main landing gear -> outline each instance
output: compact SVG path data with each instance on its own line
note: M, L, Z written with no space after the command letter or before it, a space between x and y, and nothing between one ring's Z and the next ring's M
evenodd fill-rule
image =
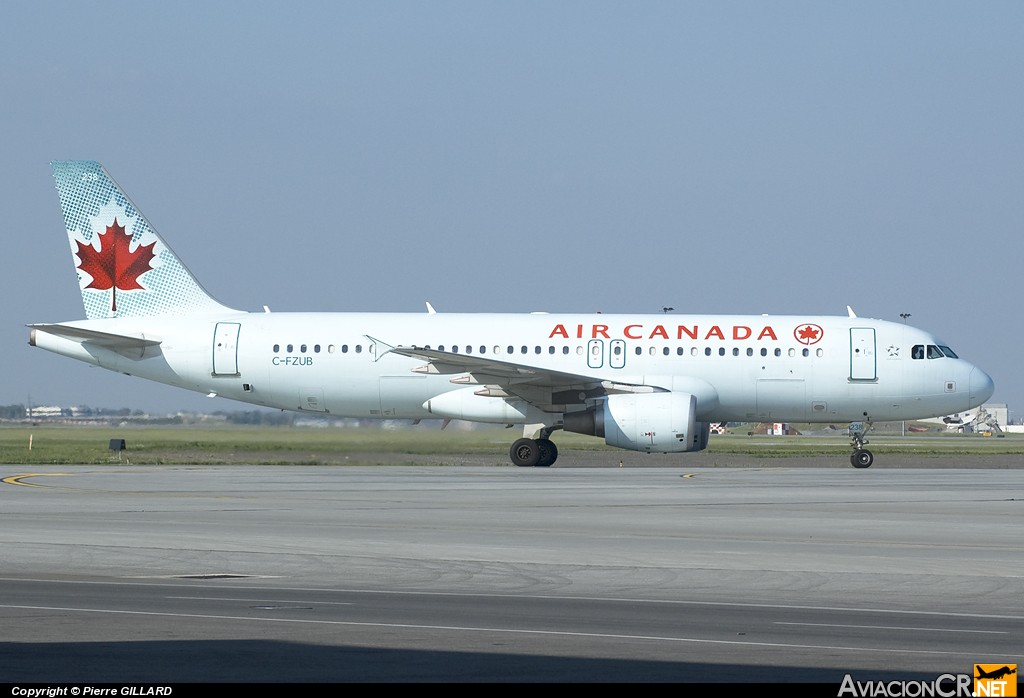
M856 468L867 468L871 466L873 462L873 453L864 447L869 441L865 438L867 432L872 429L872 424L870 418L865 414L867 426L860 422L851 422L849 429L853 451L850 457L851 464Z
M556 445L549 437L551 433L556 428L550 427L541 429L540 438L535 439L529 438L522 438L515 441L510 448L510 459L514 465L522 467L549 467L557 460L558 452Z

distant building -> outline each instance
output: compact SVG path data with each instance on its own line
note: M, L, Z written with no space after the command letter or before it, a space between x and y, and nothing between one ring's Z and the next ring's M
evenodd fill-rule
M34 419L41 418L55 418L64 416L64 408L57 406L30 406L26 408L26 417Z

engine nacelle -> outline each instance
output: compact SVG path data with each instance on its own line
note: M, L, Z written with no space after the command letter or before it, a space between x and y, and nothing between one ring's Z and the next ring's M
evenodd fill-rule
M567 431L603 437L608 445L625 449L653 453L687 452L703 450L708 444L710 424L696 421L696 397L690 393L661 392L655 393L610 395L598 406L581 412L566 413L563 418L563 428Z

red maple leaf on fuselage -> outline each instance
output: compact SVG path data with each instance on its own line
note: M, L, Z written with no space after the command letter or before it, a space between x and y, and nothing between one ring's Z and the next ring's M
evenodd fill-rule
M800 339L812 340L818 338L818 330L813 327L808 325L799 330L799 336Z
M133 252L129 247L133 236L125 232L124 226L119 225L115 217L113 224L107 227L104 233L99 234L100 250L96 251L93 246L77 241L78 246L77 255L81 261L78 268L90 275L92 280L86 287L100 290L113 289L112 311L116 312L116 292L118 288L122 291L144 289L138 282L138 277L153 268L150 263L155 256L153 249L156 243L137 246Z

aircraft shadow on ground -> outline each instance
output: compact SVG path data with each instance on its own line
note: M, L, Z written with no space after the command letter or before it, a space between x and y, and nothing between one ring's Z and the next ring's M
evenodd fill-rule
M935 675L894 672L891 668L876 670L735 664L717 664L688 661L681 652L679 662L547 656L495 652L428 651L357 646L328 646L267 640L72 642L68 643L0 643L0 674L5 682L126 684L233 683L450 682L491 683L574 682L578 683L651 682L710 683L815 683L837 688L847 673L862 681L934 679Z

